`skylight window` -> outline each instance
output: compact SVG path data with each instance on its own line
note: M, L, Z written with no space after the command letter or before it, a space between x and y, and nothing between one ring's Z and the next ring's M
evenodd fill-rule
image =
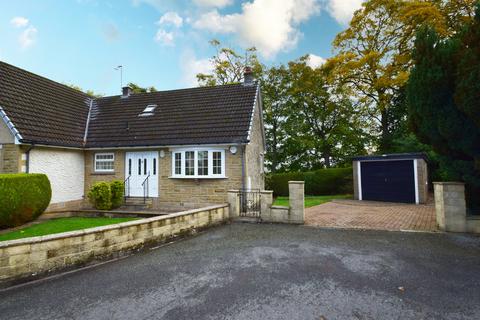
M141 116L152 116L154 113L154 111L157 106L156 104L149 104L151 105L147 105L147 107L138 115Z

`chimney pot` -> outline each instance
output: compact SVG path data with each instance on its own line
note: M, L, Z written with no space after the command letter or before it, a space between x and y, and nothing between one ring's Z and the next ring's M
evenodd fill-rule
M244 70L244 85L248 86L249 85L253 85L254 83L254 78L252 68L248 66L246 66Z
M122 88L122 98L127 98L134 93L133 92L133 91L131 87L127 86L126 86Z

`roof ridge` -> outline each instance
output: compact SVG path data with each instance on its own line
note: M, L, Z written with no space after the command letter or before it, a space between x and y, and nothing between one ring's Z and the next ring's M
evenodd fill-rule
M161 90L156 91L152 92L146 92L134 93L135 96L146 95L153 95L163 93L167 93L183 91L192 90L211 89L225 87L243 86L243 82L237 82L239 83L219 84L221 85L204 86L190 87L177 89ZM97 98L95 98L95 100L99 100L113 98L119 97L123 96L120 93L119 95L105 96ZM255 84L249 86L255 86L259 85L258 81L255 81Z

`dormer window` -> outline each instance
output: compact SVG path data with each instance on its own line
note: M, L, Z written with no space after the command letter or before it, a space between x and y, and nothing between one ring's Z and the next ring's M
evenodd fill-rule
M149 104L151 105L147 105L147 106L143 111L143 112L138 115L140 116L152 116L154 113L154 111L157 106L156 104Z

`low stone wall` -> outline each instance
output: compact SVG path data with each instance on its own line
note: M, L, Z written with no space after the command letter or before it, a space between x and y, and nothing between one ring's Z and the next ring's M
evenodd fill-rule
M289 206L273 206L273 191L260 191L261 216L261 222L279 223L300 224L304 224L304 181L289 181ZM230 190L228 195L231 217L234 218L239 216L240 207L239 198L239 190Z
M468 217L466 213L465 188L464 183L458 182L434 182L434 188L436 219L439 229L444 231L457 232L461 232L480 233L480 219L476 217Z
M145 219L106 226L51 235L0 242L0 285L4 285L12 282L53 271L90 263L94 261L113 258L126 254L130 251L138 249L148 245L162 243L174 237L191 234L197 230L202 229L223 223L229 219L229 205L224 204Z

